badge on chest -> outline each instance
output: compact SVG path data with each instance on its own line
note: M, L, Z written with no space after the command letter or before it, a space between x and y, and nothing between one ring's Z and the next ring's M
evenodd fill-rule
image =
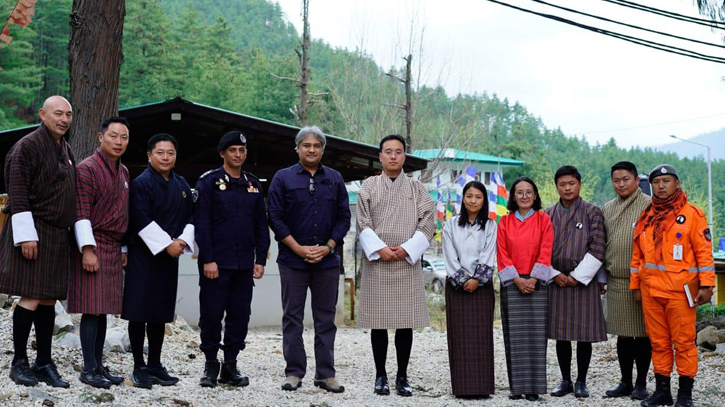
M683 258L683 247L680 243L680 238L682 237L682 233L678 232L677 233L676 235L677 239L677 243L673 245L673 260L682 260Z

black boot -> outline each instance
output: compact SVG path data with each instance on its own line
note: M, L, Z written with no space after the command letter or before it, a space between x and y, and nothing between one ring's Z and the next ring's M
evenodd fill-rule
M220 369L220 365L219 361L215 359L216 360L207 360L205 364L204 376L200 380L200 385L203 387L215 387L217 384L217 379L219 375Z
M249 383L248 377L241 375L236 366L236 360L227 361L225 360L221 367L219 382L224 384L228 384L237 387L247 386Z
M675 403L675 407L693 407L692 396L692 390L694 383L694 379L686 376L679 376L679 386L676 404Z
M642 401L640 405L643 407L655 407L664 405L667 406L672 406L673 402L670 385L670 377L658 374L655 374L656 386L655 392L648 398Z
M110 381L113 385L119 385L125 381L125 378L121 376L117 376L112 374L107 366L100 366L98 369L106 379Z
M43 382L47 384L52 387L64 388L68 388L71 386L67 381L63 380L58 371L56 365L52 362L42 366L38 366L36 361L31 367L31 369L37 378L39 382Z
M27 359L20 359L12 362L10 373L10 377L15 383L19 385L30 386L34 386L38 384L37 378L33 372L30 367Z
M80 375L80 380L81 382L96 388L101 388L108 389L114 384L106 378L101 370L97 368L87 371L82 371Z

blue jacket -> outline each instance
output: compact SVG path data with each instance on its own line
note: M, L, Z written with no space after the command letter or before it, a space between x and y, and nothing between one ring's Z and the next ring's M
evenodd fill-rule
M243 172L238 180L229 175L221 167L207 172L200 177L196 185L194 218L196 243L199 249L199 264L215 262L220 269L252 269L255 264L265 265L270 242L270 238L265 211L264 197L260 181L251 173Z

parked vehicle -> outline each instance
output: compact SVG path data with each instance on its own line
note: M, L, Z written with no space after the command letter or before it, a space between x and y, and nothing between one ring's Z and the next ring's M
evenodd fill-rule
M436 293L442 293L445 285L447 274L445 268L444 260L432 258L430 259L422 259L423 276L426 287Z

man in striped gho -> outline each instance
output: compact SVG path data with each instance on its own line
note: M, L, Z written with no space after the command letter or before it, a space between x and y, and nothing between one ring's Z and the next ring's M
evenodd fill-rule
M18 385L33 386L42 381L51 386L67 388L70 384L62 379L51 357L51 348L55 318L55 302L66 298L71 241L68 229L75 222L75 162L70 146L63 137L70 127L72 120L72 107L66 99L60 96L54 96L47 99L39 112L42 122L39 128L18 141L8 153L5 166L5 184L10 198L4 211L12 215L11 220L5 224L0 239L0 292L21 297L13 313L13 332L14 354L9 377ZM35 328L37 351L36 359L31 368L28 361L27 343L33 324Z
M68 291L67 311L73 313L81 313L80 336L83 358L83 367L79 381L98 388L109 388L113 384L118 385L124 381L123 377L112 375L102 361L107 325L107 314L120 314L122 310L123 288L123 268L128 260L121 244L128 228L129 210L129 172L120 160L129 143L129 125L125 118L112 117L104 121L98 134L100 146L95 153L79 163L77 170L77 219L74 227L78 250L73 250Z

